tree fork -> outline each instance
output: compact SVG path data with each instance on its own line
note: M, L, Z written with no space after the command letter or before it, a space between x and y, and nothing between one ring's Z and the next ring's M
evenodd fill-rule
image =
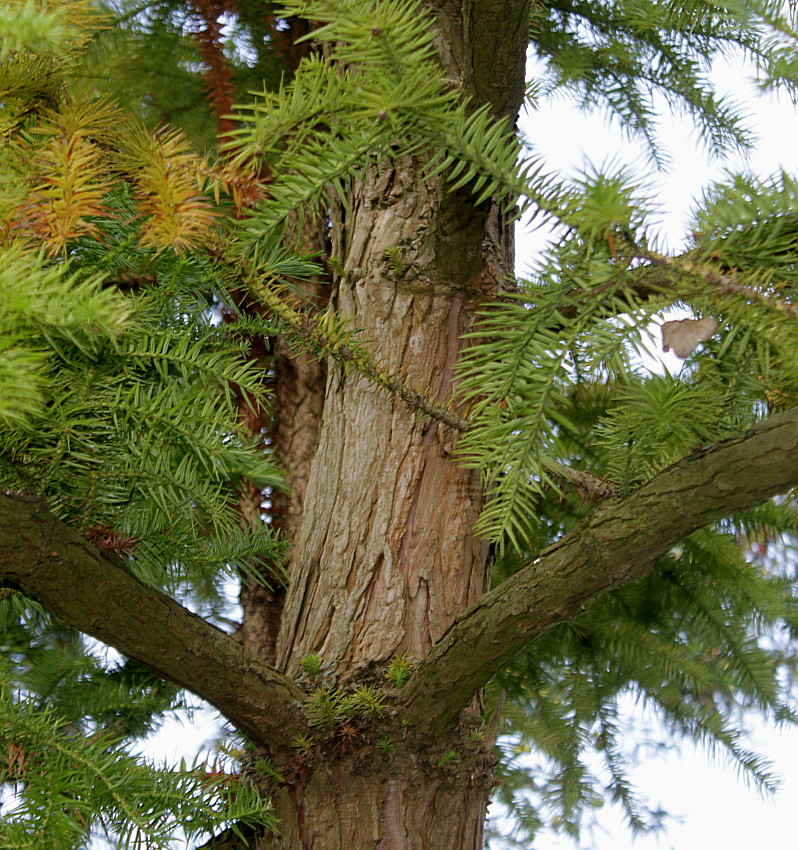
M731 513L747 510L798 485L798 406L766 420L749 431L696 452L667 469L625 498L606 502L579 528L543 552L531 563L464 612L420 664L404 689L398 692L398 716L404 720L403 727L423 737L445 733L474 692L492 676L498 666L547 629L573 618L604 592L644 577L663 553L692 532ZM293 682L260 662L227 635L132 575L117 556L101 550L51 515L43 504L21 494L0 493L0 579L45 604L59 619L116 648L210 701L226 716L262 743L285 744L286 734L307 729L300 710L307 694ZM240 670L248 683L245 688L224 685L230 668Z
M657 559L691 533L730 514L747 510L798 485L798 406L770 418L742 434L697 451L667 469L623 499L608 500L583 525L538 555L533 561L462 614L422 662L401 696L418 735L438 735L451 724L475 690L485 684L505 662L546 630L575 617L603 593L648 575Z

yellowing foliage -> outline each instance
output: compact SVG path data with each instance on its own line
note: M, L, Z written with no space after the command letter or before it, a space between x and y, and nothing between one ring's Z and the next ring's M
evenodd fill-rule
M186 138L178 131L160 131L152 135L140 127L136 127L124 143L123 159L127 165L136 189L137 205L143 216L147 217L142 227L141 244L161 250L168 248L180 252L205 242L218 217L211 204L201 193L200 186L204 182L200 160L191 150Z
M121 190L132 196L135 218L139 223L139 245L159 251L169 249L180 253L203 246L215 230L219 216L207 191L218 203L220 192L231 193L238 213L263 190L257 171L208 164L194 153L182 132L162 130L151 134L136 119L91 92L73 95L67 73L71 60L104 21L93 0L74 0L68 3L45 0L15 0L0 9L0 81L0 243L22 242L44 250L52 257L69 255L72 244L84 237L102 240L109 219L131 213L110 202L109 192Z
M65 254L68 243L84 235L99 236L97 218L107 214L103 199L113 184L105 166L107 158L102 149L100 141L121 118L116 109L106 102L95 100L66 101L61 111L45 110L39 124L17 140L27 158L30 169L25 175L29 188L27 196L10 215L9 229L11 234L36 241L42 245L51 256Z
M162 131L152 134L132 118L121 113L117 107L90 94L73 100L65 94L58 109L43 108L26 129L8 128L5 156L5 181L14 186L14 203L3 212L0 226L8 238L28 240L45 249L50 256L66 255L68 245L83 236L101 238L101 220L115 214L103 200L112 189L132 185L138 215L142 220L140 244L160 251L169 248L181 252L206 242L219 216L201 190L208 179L226 189L225 183L208 176L214 172L192 152L182 133Z

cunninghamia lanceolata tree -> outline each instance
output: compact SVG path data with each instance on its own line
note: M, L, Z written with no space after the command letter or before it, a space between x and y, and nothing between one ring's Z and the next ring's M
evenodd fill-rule
M9 847L81 847L101 828L123 846L167 846L175 837L274 828L264 790L300 783L329 752L340 758L372 732L379 759L400 759L403 731L415 725L439 736L487 681L487 724L470 727L463 751L448 747L434 754L429 771L445 771L491 746L498 729L504 753L497 796L513 809L524 842L547 820L577 834L582 811L606 792L623 807L633 830L657 825L628 783L618 704L629 693L642 697L673 729L726 753L761 788L774 784L766 763L746 747L739 712L752 708L783 723L796 721L782 674L790 673L796 614L791 549L798 530L791 478L710 506L671 540L661 516L649 522L656 571L629 553L629 571L574 590L540 623L520 604L502 622L528 617L506 640L489 613L505 598L532 599L536 564L597 540L630 505L627 521L656 503L657 485L771 429L792 427L790 417L740 434L795 404L797 374L795 182L785 173L765 182L741 177L710 190L695 215L691 248L677 257L656 251L648 200L631 173L587 173L571 182L552 174L519 142L503 107L475 95L490 88L488 57L476 55L463 80L448 78L432 33L444 31L439 5L407 0L287 0L280 10L243 2L218 5L237 35L226 46L206 3L113 4L119 23L89 3L7 3L0 15L0 236L0 487L33 517L22 531L33 547L59 522L87 572L65 588L133 580L181 624L182 610L166 593L186 599L210 622L225 624L225 583L241 576L280 587L287 543L265 522L242 522L241 495L248 486L263 513L284 481L265 445L242 428L246 410L268 410L268 372L252 358L252 340L282 334L296 353L325 359L344 381L362 379L434 429L448 429L446 455L477 471L487 496L475 530L493 545L493 591L462 615L420 659L396 652L373 682L348 683L317 653L303 654L296 679L244 657L193 619L194 638L210 642L207 656L191 645L183 674L137 643L136 628L117 634L93 617L72 623L37 580L4 562L1 611L5 660L0 668L0 740L8 795L0 842ZM338 287L357 272L335 253L309 260L297 248L304 222L322 219L336 235L354 218L353 198L376 174L394 174L409 163L475 209L494 205L503 224L525 211L549 220L557 234L530 281L499 281L458 358L455 395L447 399L383 361L379 345L345 311L317 310L303 301L300 282L326 267ZM566 88L588 105L601 104L658 151L652 98L659 93L692 115L717 153L749 142L732 105L716 98L701 71L716 53L737 50L760 62L763 84L797 92L793 61L797 35L774 3L516 3L528 13L529 42L547 69L528 97ZM132 755L132 743L184 704L179 684L204 695L250 738L242 776L203 765L159 770ZM685 366L678 377L650 374L640 360L648 327L678 304L706 323L680 327ZM313 21L312 44L279 82L277 35L296 20ZM482 661L453 686L444 673L467 651L470 622L497 632ZM420 260L414 245L400 242L385 249L385 276L407 284ZM137 87L155 79L166 56L174 90L168 103ZM137 658L112 663L71 624ZM267 758L254 747L283 729L288 757ZM220 660L243 676L227 687L202 678ZM253 707L264 681L282 694L279 711ZM212 115L201 104L206 85L224 153L210 160ZM602 790L586 765L597 749L611 778ZM529 764L513 756L531 751L542 759L531 795ZM268 85L253 101L243 91L254 72ZM183 129L157 127L175 110ZM241 106L226 114L238 86Z

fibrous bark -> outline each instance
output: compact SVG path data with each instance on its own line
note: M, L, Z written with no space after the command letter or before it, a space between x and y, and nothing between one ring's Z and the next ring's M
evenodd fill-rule
M402 401L375 388L368 380L335 367L329 370L323 427L308 486L303 525L295 543L289 588L278 647L277 666L295 674L303 657L317 652L343 675L399 654L422 658L462 609L477 600L488 587L487 545L471 531L484 499L477 474L451 462L454 432L409 410ZM496 203L475 207L469 192L449 193L443 177L425 180L422 161L405 160L372 168L354 188L350 209L333 220L333 254L345 272L336 281L331 304L373 340L376 357L387 369L444 406L454 396L453 374L463 335L472 329L476 308L512 277L512 225L503 219ZM512 121L522 94L527 3L501 0L485 4L442 2L431 4L437 17L436 44L451 81L478 103L489 103L499 116ZM486 55L492 55L493 73L488 75L481 66Z

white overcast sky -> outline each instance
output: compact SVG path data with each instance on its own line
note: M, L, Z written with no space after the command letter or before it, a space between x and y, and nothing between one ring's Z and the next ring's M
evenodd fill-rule
M660 136L672 162L669 173L655 173L641 144L631 142L601 114L587 115L561 101L523 114L520 126L537 151L544 155L548 168L574 174L588 162L599 165L607 161L634 166L653 175L648 179L663 210L662 230L671 248L678 249L687 231L686 223L694 200L711 181L721 179L724 172L746 170L765 177L781 169L798 175L798 111L787 98L761 97L753 83L752 70L720 62L714 71L718 90L732 93L744 101L759 142L747 160L738 155L725 161L710 161L688 119L665 115ZM763 848L798 848L798 730L782 733L757 723L750 739L757 750L770 758L783 781L777 797L764 800L740 780L736 771L725 762L712 762L706 752L691 745L640 764L633 772L635 783L653 806L659 805L674 816L665 833L633 839L617 813L608 805L599 817L599 829L584 837L578 846L597 850L759 850ZM517 272L522 276L545 236L519 227ZM574 850L573 841L546 833L535 842L534 850Z

